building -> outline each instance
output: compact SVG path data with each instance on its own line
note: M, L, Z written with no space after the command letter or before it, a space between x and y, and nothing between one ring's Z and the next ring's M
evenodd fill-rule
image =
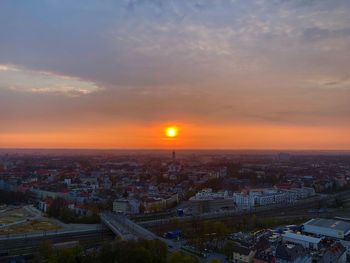
M340 240L340 243L346 248L347 252L347 254L349 257L350 259L350 241L344 240Z
M291 232L287 232L283 234L282 233L283 242L289 243L298 244L302 245L304 248L309 249L314 249L316 250L320 248L320 242L321 242L323 238L318 238L300 234L296 234Z
M266 251L257 251L253 259L253 263L275 263L276 261L275 257L273 255L272 251L268 250L269 251L265 250Z
M327 249L322 258L324 263L329 262L342 263L346 263L347 261L346 252L346 248L339 243L336 243L336 244Z
M276 253L275 251L276 261L278 263L311 263L311 257L306 254L305 250L302 245L296 244L281 244L276 247Z
M120 199L115 199L113 203L113 212L118 213L132 214L136 214L139 213L140 202L136 200Z
M145 212L159 212L171 207L175 206L178 202L179 201L179 197L177 193L173 194L164 194L158 195L154 197L150 197L143 202L143 206L145 207Z
M250 248L238 245L235 245L233 248L233 253L232 262L239 263L249 263L253 262L254 254L255 256L255 251L251 250Z
M56 192L48 191L40 189L34 189L34 188L30 190L35 196L35 197L39 199L52 198L52 199L59 198L63 198L65 199L68 195L68 193L66 192Z
M193 199L189 201L188 208L192 214L196 214L207 213L217 211L233 210L235 207L233 200L229 198L222 198L220 199L201 199Z
M118 213L126 213L130 210L129 205L129 201L126 199L116 199L118 200L114 200L113 205L113 212Z
M295 196L297 200L298 199L304 199L315 195L315 191L314 188L310 187L302 187L300 188L293 188L289 189L289 191L291 194L295 194L292 196Z
M45 198L47 199L41 200L38 202L38 209L46 213L48 210L53 201L53 199L49 198Z
M242 191L241 193L234 193L233 195L236 206L243 209L250 208L257 206L264 206L274 204L290 203L297 199L296 197L290 194L290 192L277 189L265 188L261 189L254 189Z
M234 193L233 196L235 204L238 208L250 208L255 206L255 200L254 196L251 195L244 192L240 192L242 193Z
M206 188L208 189L202 189L201 191L197 192L195 196L190 199L191 200L207 200L214 199L227 198L229 197L228 192L229 191L223 191L213 192L211 188Z
M307 233L315 234L315 235L331 237L336 238L343 239L349 235L350 233L350 223L345 222L345 221L329 219L325 219L315 218L317 219L312 219L303 224L303 231Z
M322 251L317 254L313 255L312 262L315 263L346 263L347 261L346 248L341 244L337 242L333 244L329 247L323 251Z

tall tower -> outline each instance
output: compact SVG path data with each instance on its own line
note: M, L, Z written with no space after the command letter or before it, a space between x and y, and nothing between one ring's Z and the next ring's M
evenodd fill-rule
M176 156L175 151L173 151L172 154L172 161L175 162Z

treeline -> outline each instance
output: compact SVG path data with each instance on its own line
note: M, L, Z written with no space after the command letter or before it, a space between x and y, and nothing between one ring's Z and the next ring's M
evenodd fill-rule
M27 201L31 199L31 194L26 192L27 193L20 192L8 191L4 190L0 190L0 202L4 204L17 204L29 202Z
M98 214L98 208L96 207L95 206L92 212L92 215L86 216L77 216L71 209L67 207L66 202L63 198L56 198L49 207L47 213L50 217L53 217L60 220L65 223L76 223L95 224L100 223L100 218Z
M179 252L172 253L169 257L167 245L165 243L157 239L155 240L121 241L104 244L101 248L88 251L84 251L81 247L77 247L55 250L50 243L44 243L41 248L37 260L52 263L116 263L114 262L123 263L200 263L195 257Z
M290 218L279 218L277 217L263 218L258 217L254 214L252 215L246 215L242 216L241 220L233 227L235 231L236 232L243 231L250 231L269 228L273 228L279 226L296 224L297 225L302 223L306 221L308 218L304 217Z
M300 224L306 221L308 218L303 217L293 218L283 218L273 217L267 218L259 217L254 214L243 215L239 218L218 220L202 220L194 218L194 219L188 222L181 222L174 219L170 228L172 229L178 229L182 231L184 238L188 240L189 243L200 251L207 249L211 249L217 251L221 251L229 235L229 234L239 232L247 232L276 227L285 225ZM165 229L160 227L159 228L155 227L154 230L160 234L168 231L168 228Z

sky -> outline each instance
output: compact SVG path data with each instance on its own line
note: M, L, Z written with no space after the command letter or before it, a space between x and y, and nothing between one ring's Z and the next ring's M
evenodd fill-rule
M248 149L350 149L350 1L346 0L107 0L34 0L30 1L2 0L0 4L0 148L133 148ZM176 139L165 139L164 126L177 125L180 133Z

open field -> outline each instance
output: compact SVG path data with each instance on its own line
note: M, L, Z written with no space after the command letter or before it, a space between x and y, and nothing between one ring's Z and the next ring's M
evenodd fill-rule
M28 207L6 206L0 213L0 229L7 228L18 224L22 224L28 221L36 219L38 215L32 212Z
M8 234L23 233L40 231L44 231L57 230L62 228L62 227L52 222L48 221L39 221L35 220L33 221L28 221L27 223L19 224L21 225L16 225L0 229L0 235L3 234Z
M35 216L26 209L23 207L8 207L0 213L0 227L3 226L3 227L9 224L17 223L26 220L34 218Z
M36 232L48 231L53 230L57 230L63 228L58 224L53 221L53 220L42 218L33 208L28 206L16 207L12 206L8 206L0 212L0 235Z

